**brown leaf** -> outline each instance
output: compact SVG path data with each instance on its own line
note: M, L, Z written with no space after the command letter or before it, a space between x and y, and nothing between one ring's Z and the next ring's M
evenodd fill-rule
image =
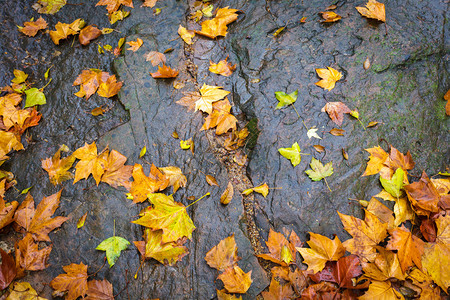
M389 158L385 163L385 165L392 169L394 171L398 168L399 168L403 169L406 173L408 169L409 170L414 168L415 164L409 151L408 151L406 155L404 155L395 148L391 147Z
M424 171L423 170L422 176L418 182L414 182L408 185L404 186L404 188L412 205L416 208L416 213L420 215L428 215L439 211L438 204L441 196L439 194L437 190Z
M40 18L33 22L25 22L23 27L20 27L19 25L19 31L23 33L28 36L32 37L36 35L38 31L42 29L46 29L48 24L47 23L42 17L38 17Z
M28 193L26 198L17 209L14 217L17 224L24 228L27 232L32 234L34 240L51 242L48 233L60 226L69 218L66 217L58 216L54 218L51 217L59 206L62 189L60 191L48 197L44 197L35 209L34 206L34 201L31 195Z
M324 20L322 22L326 23L329 22L335 22L341 19L342 17L339 15L333 12L327 11L323 12L320 12L321 15Z
M434 242L436 241L437 231L434 221L430 219L426 219L422 221L420 226L420 230L424 238L429 242Z
M156 51L152 51L145 55L146 59L146 61L151 61L152 65L152 66L156 66L162 63L165 64L166 62L166 58L164 54Z
M65 158L61 159L60 156L61 151L64 149L62 145L55 154L54 154L52 158L48 158L44 160L42 160L41 165L44 170L48 172L50 182L54 185L60 184L64 181L74 178L73 174L68 171L72 166L75 160L75 156L71 155Z
M294 292L291 285L290 284L280 285L280 283L272 277L272 279L269 287L269 291L266 291L262 292L262 297L263 295L264 300L276 300L293 299L294 295Z
M2 263L0 267L0 291L6 289L16 276L17 273L14 258L7 253L2 249L0 247L0 254L2 259Z
M350 113L351 111L344 103L340 102L329 102L322 108L321 112L327 112L329 116L332 120L334 122L339 126L341 126L343 121L343 114L346 113Z
M84 265L83 263L77 264L72 263L71 265L63 266L63 270L67 273L65 274L60 274L50 282L50 286L57 292L63 293L67 292L65 299L68 300L75 300L79 297L84 297L88 289L87 278L88 278L87 271L88 266Z
M325 147L324 147L320 145L313 145L314 149L318 152L321 153L325 151Z
M221 280L224 284L224 288L230 293L246 293L250 286L252 282L251 275L252 271L246 273L238 266L234 266L229 268L224 272L220 274L217 278Z
M158 71L150 74L153 78L176 78L179 73L179 72L163 64L163 66L158 66Z
M92 109L91 114L94 116L104 115L102 114L104 113L108 110L103 109L103 107L95 107L97 108Z
M332 128L334 129L330 130L330 134L331 134L335 136L343 136L345 132L346 131L342 129Z
M93 25L88 25L80 31L79 37L79 41L82 45L86 46L86 45L90 44L91 41L97 38L101 35L102 35L102 31L96 27L92 26Z
M146 7L153 8L156 4L157 0L145 0L143 4L142 3L141 7Z
M176 101L176 103L187 107L189 111L190 110L193 110L195 107L196 103L201 97L200 93L198 92L187 92L189 93L184 93L185 96L180 99L181 100Z
M79 97L85 97L86 101L92 95L96 92L101 82L105 81L109 78L109 74L95 69L91 69L89 70L83 70L81 74L77 77L73 84L73 86L81 85L79 91L75 95Z
M424 250L425 243L420 239L415 236L406 228L402 225L400 228L396 228L388 232L392 235L391 236L387 245L385 249L392 250L398 250L398 256L401 268L404 273L408 270L407 269L415 264L417 266L422 270L422 265L421 261Z
M219 243L206 253L205 258L206 262L210 267L222 272L231 267L235 266L240 259L237 254L238 249L235 241L234 234L220 241Z
M303 290L301 294L302 298L300 299L310 300L314 300L318 299L323 300L339 300L339 295L338 290L335 286L335 285L329 282L324 281L317 284L314 284L309 286L305 289Z
M45 248L39 249L38 244L35 243L31 234L27 233L25 237L15 245L16 259L16 266L21 269L33 271L42 270L48 267L47 261L49 257L52 247L51 245Z
M208 184L211 186L216 185L214 186L219 186L215 178L216 177L214 177L211 175L206 175L205 178Z
M227 205L232 200L234 192L234 189L232 184L231 181L230 181L227 186L227 187L222 194L220 198L220 202L225 205Z
M7 206L4 200L2 195L1 197L0 195L0 230L14 221L14 215L16 210L19 205L20 204L16 201L9 202ZM6 180L2 180L2 184L4 187Z
M131 183L128 179L132 176L133 166L125 165L127 158L116 150L112 150L109 154L107 161L104 167L104 172L101 178L101 182L104 182L115 188L122 186L129 190L131 187Z
M101 281L99 280L92 280L88 282L88 285L86 300L114 300L113 289L113 288L112 284L105 279Z

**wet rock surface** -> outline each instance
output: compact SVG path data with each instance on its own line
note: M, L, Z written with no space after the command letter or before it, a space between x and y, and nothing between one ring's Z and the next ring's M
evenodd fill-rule
M104 253L94 249L100 242L113 235L115 221L115 234L131 241L142 240L142 227L131 223L146 204L137 205L126 199L124 190L114 189L104 184L97 186L92 178L73 184L69 181L55 187L49 182L47 173L41 169L41 160L51 156L64 143L72 150L96 140L100 150L107 146L128 156L127 164L144 163L138 158L141 147L147 146L146 161L160 167L171 165L179 167L187 177L188 185L174 194L175 200L188 206L187 196L199 197L209 191L212 195L187 209L197 228L188 244L189 254L171 268L152 260L145 262L136 279L132 278L140 264L138 252L132 245L123 253L113 268L104 267L95 277L99 279L107 278L113 285L115 294L125 289L116 299L215 299L215 289L220 287L216 271L208 267L204 260L205 253L224 238L234 233L241 258L239 265L245 272L252 270L253 284L244 299L254 299L268 284L267 276L254 254L261 249L252 239L256 233L261 245L271 228L279 232L284 227L295 230L304 241L308 231L347 238L335 211L359 216L361 207L347 198L368 199L380 190L376 176L361 177L368 154L362 149L377 146L382 138L403 152L410 150L416 163L415 176L423 170L433 175L449 165L448 119L445 115L442 97L449 87L449 52L448 4L438 1L390 1L386 4L387 24L375 23L360 16L353 7L364 4L358 1L337 2L336 12L344 17L340 22L328 25L320 23L318 13L330 5L330 1L228 1L225 5L242 10L239 19L230 25L227 37L216 41L201 37L190 47L186 47L177 34L179 24L195 30L201 28L187 19L190 9L188 3L168 0L156 5L163 8L159 16L135 1L130 17L112 26L108 22L105 8L75 1L53 16L44 16L52 29L57 22L70 22L79 17L99 27L113 27L116 31L95 41L115 46L120 36L130 40L142 39L145 44L136 52L126 51L116 60L112 54L99 54L95 42L85 48L69 39L56 47L46 34L31 38L21 35L14 26L39 15L31 7L33 1L20 1L0 6L3 28L0 40L2 68L0 86L9 85L13 69L25 70L39 87L45 85L43 73L51 66L52 83L45 89L47 104L39 108L43 116L41 123L29 131L33 138L24 151L14 153L4 166L16 175L19 191L30 186L35 202L64 188L58 214L70 217L69 221L51 235L53 246L48 270L30 273L25 279L44 297L51 298L51 288L46 284L63 271L61 266L81 262L89 265L89 274L96 272L104 263ZM213 133L200 131L204 119L199 112L194 113L175 103L185 91L193 91L204 83L222 86L231 93L229 98L234 104L232 112L244 120L257 119L260 132L254 150L248 149L249 163L246 169L227 164ZM73 95L77 90L72 84L81 69L97 68L117 75L124 85L118 97L109 99L93 96L87 101ZM277 148L290 146L297 141L303 151L325 162L333 161L334 174L327 179L332 192L321 182L312 182L304 172L309 166L310 156L304 156L301 163L294 168L289 161L279 155ZM342 128L346 131L344 137L333 136L328 133L335 125L321 109L329 101L341 101L360 111L362 122L379 121L377 127L363 130L359 122L346 115ZM174 90L172 80L155 80L148 74L156 70L143 56L150 51L163 51L169 48L175 49L167 55L167 64L181 71L178 79L185 82L186 88ZM219 204L220 195L230 180L240 188L266 182L272 188L266 199L258 195L245 200L236 192L229 206ZM330 93L318 87L315 69L328 66L339 69L345 76ZM208 72L209 61L217 62L227 56L238 68L232 76L227 78ZM300 93L295 106L301 117L290 107L276 111L275 91L291 92L297 89ZM193 138L196 152L180 150L179 141L171 136L174 130L184 139ZM308 139L302 119L308 127L317 126L322 140ZM1 239L11 246L20 237L11 230L1 234ZM102 104L110 108L104 116L94 117L88 112ZM206 173L215 176L221 188L209 186L204 179ZM88 215L85 227L77 231L76 222L87 211ZM24 197L11 189L5 199L22 201ZM327 152L319 154L312 148L315 143L324 146ZM287 28L276 38L272 34L283 25ZM364 71L363 62L369 56L371 68ZM342 148L349 154L349 161L342 157ZM307 17L307 23L300 23L301 17Z

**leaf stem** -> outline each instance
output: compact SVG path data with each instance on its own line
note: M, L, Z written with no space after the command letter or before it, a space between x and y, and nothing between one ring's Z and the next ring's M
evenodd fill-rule
M113 221L113 238L115 235L115 218Z
M323 178L330 192L332 192L332 191L329 186L327 181L326 178Z
M210 195L210 192L207 192L207 193L192 203L185 207L187 208L191 206L197 202L205 197Z
M357 120L359 121L364 130L366 130L365 126L364 125L360 119L358 118Z
M138 273L142 266L145 260L145 256L143 256L141 260L141 263L134 276L134 279L137 279Z
M45 84L42 88L38 89L42 92L44 89L44 88L48 86L52 80L52 78L50 78L46 85Z

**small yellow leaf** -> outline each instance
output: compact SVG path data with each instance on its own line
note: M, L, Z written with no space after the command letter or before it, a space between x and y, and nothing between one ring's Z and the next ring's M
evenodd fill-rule
M342 148L342 154L345 160L348 160L348 155L346 151Z
M367 128L373 127L377 125L379 122L375 121L371 121L367 126Z
M135 52L142 46L143 42L143 40L139 38L138 37L136 41L131 41L126 43L131 47L127 48L127 50L131 50L131 51Z
M178 31L178 33L185 43L189 45L193 44L193 43L192 39L195 35L194 31L190 30L188 30L184 27L180 25Z
M284 27L280 27L280 28L276 30L273 34L274 37L276 37L286 28Z
M330 91L331 90L335 87L335 83L339 80L341 79L342 75L340 72L330 67L327 67L327 69L316 69L316 71L319 77L323 79L318 82L315 84L319 86Z
M141 150L139 156L139 158L141 158L145 155L147 150L145 145Z
M268 185L265 183L257 187L255 187L254 186L253 191L259 193L265 197L268 195L269 189Z
M98 108L94 108L91 112L92 115L95 116L103 115L103 114L106 110L101 107L96 107Z
M229 203L232 199L233 198L234 190L233 186L231 182L229 182L226 189L225 190L222 194L220 200L221 203L225 205Z
M87 212L81 217L80 217L77 223L77 229L79 229L83 227L85 223L87 216Z

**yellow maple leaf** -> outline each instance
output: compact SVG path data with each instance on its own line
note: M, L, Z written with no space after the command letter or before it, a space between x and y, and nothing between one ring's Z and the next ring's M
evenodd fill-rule
M196 100L195 105L195 111L200 110L209 114L213 113L212 112L212 103L222 99L231 92L223 90L222 91L222 87L218 86L211 86L204 84L200 90L200 95L201 95L200 99Z
M328 69L316 69L316 71L318 75L322 79L315 84L319 86L330 91L331 90L335 87L335 83L339 80L341 79L342 75L341 73L333 68L329 67L326 68Z
M211 38L215 38L218 36L226 36L227 32L227 25L236 20L238 16L236 12L239 10L235 9L230 9L227 7L219 9L218 8L215 18L202 22L202 31L194 31L198 34L206 36Z
M370 18L385 22L385 7L383 3L380 3L375 0L368 0L366 7L356 7L356 8L360 14L368 18Z
M379 146L375 146L377 147L365 149L365 151L369 152L370 154L366 169L362 176L374 175L375 174L379 173L380 171L384 166L384 162L388 159L389 155Z
M108 163L107 159L109 152L107 149L103 150L100 154L97 154L97 147L94 141L91 145L86 143L83 147L78 148L73 154L74 157L80 160L75 167L76 169L75 175L74 182L75 183L82 179L86 179L92 174L95 180L97 185L100 183L103 174Z
M370 278L373 280L383 281L387 280L391 278L396 278L400 280L405 280L405 276L400 266L399 260L397 254L391 251L386 250L381 247L377 247L378 253L373 263L362 262L362 266L364 273L364 277Z
M71 155L65 158L61 159L60 156L61 151L67 149L68 146L62 145L58 150L53 156L52 158L48 158L42 161L41 165L44 170L48 172L50 181L54 186L62 182L73 178L73 174L67 171L72 167L75 160L75 156Z
M135 52L142 46L143 42L143 40L139 38L138 37L136 41L130 41L125 43L131 47L127 48L127 50L131 50L131 51Z
M187 179L185 175L183 175L181 169L177 167L172 166L168 166L168 167L159 168L159 169L166 177L169 181L169 185L174 187L173 188L173 193L174 193L181 187L185 187L187 182Z
M345 249L337 236L332 240L324 236L310 232L310 240L307 242L310 248L296 248L300 253L304 259L304 263L308 264L308 271L311 270L315 273L322 271L327 261L336 261L340 258L345 254Z
M178 33L185 43L189 45L193 44L192 38L195 36L195 32L192 30L188 30L184 27L180 25L178 31Z
M251 275L252 271L246 273L238 266L229 267L225 272L221 273L218 277L224 284L225 289L230 293L246 293L250 286L252 282Z
M132 175L134 180L131 185L130 193L134 203L144 202L147 198L147 195L165 189L169 183L169 179L153 164L152 164L149 176L145 175L142 165L136 163L133 168Z
M20 140L15 134L10 132L0 131L0 160L3 160L9 157L5 156L12 150L17 150L15 151L23 150L24 148L20 141Z
M391 281L373 281L369 286L369 290L362 296L357 299L364 300L382 299L389 300L404 300L404 299L403 295L393 288L390 282Z

